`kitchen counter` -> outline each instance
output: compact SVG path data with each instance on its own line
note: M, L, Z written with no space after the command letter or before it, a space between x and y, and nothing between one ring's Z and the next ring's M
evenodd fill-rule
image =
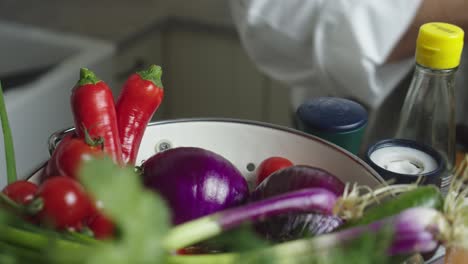
M160 27L168 22L198 23L219 28L229 28L233 30L229 12L227 0L197 0L196 4L183 0L101 0L97 1L89 0L72 1L48 0L37 1L33 0L16 1L12 0L0 0L0 18L5 21L29 25L49 30L81 35L113 42L117 44L124 43L131 39L151 30Z

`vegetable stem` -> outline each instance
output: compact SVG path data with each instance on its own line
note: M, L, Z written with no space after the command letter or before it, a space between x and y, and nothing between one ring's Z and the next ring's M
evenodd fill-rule
M291 192L226 210L221 212L206 216L174 227L166 238L167 246L171 249L175 250L212 237L219 234L224 231L229 230L249 222L257 222L269 217L294 212L309 212L320 213L330 215L337 199L335 194L325 189L319 188L307 188L305 189Z
M4 242L0 242L0 262L1 264L2 257L6 259L15 257L13 258L17 261L12 263L32 263L41 264L50 263L50 260L44 259L44 255L40 252L25 248L16 247Z
M374 222L368 225L364 225L348 229L338 232L311 238L300 239L282 243L266 248L239 253L227 253L210 255L184 256L170 256L171 264L183 263L187 264L208 263L249 263L249 258L260 258L264 257L273 259L278 263L305 263L300 261L310 258L319 261L310 263L326 263L319 260L322 257L333 257L334 250L341 247L352 244L366 236L370 236L376 242L372 242L372 246L381 251L387 256L391 256L412 254L415 252L427 252L436 249L438 234L443 233L447 223L440 213L436 210L431 208L416 207L408 209L397 215ZM380 243L381 239L385 239L385 243Z
M25 210L24 206L21 205L12 200L6 195L4 193L0 193L0 201L5 204L9 207L18 212L23 213L25 212Z
M96 84L102 80L98 79L96 75L90 70L86 68L81 68L80 71L80 78L77 85L82 86L90 84Z
M223 231L220 225L218 224L217 217L203 217L198 219L197 219L175 227L173 228L163 241L164 247L169 250L176 250L189 245L202 241L207 238L212 237L219 234Z
M151 65L149 68L149 69L137 72L137 73L142 79L150 81L154 84L160 88L164 88L163 87L161 79L162 73L162 68L159 66L155 65Z
M176 255L168 257L168 264L226 264L237 263L239 255L232 253L225 253L221 254L214 254L192 255Z
M28 248L39 250L45 249L49 247L52 243L55 247L56 250L63 251L80 251L88 249L88 247L82 244L53 237L52 234L50 237L45 235L26 231L16 228L3 225L0 225L0 240L9 243L11 243Z
M4 142L5 152L5 156L7 172L7 182L10 183L14 182L17 178L16 165L14 147L13 140L10 127L4 98L2 85L0 81L0 118L2 127Z

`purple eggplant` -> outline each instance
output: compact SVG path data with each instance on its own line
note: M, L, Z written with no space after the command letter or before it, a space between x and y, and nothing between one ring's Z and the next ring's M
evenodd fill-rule
M309 188L291 192L223 211L182 224L173 228L165 240L165 244L167 248L173 250L194 244L208 239L246 223L253 223L267 219L276 215L280 215L286 212L291 213L317 212L326 215L332 215L334 207L338 198L334 193L322 188Z
M250 197L250 201L259 201L270 197L305 188L324 188L339 196L343 194L345 185L342 181L332 174L322 169L304 165L296 165L277 171L272 174L256 187ZM287 241L301 237L318 235L330 232L339 227L343 222L338 216L332 215L325 215L315 212L290 212L267 219L255 225L255 229L263 236L269 240L278 241Z
M249 193L248 186L246 180L234 165L226 159L218 154L205 149L193 147L179 147L164 151L153 156L144 162L142 166L143 174L143 182L145 186L157 192L167 201L172 213L172 219L174 224L178 224L216 212L240 205L247 200Z

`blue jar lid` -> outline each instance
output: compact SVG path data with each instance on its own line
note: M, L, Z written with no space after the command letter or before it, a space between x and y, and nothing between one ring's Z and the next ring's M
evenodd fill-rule
M297 110L296 115L300 122L309 129L325 132L331 132L335 133L352 131L360 128L366 124L368 119L368 114L365 108L358 103L347 99L334 97L319 97L308 100L302 104L300 106Z

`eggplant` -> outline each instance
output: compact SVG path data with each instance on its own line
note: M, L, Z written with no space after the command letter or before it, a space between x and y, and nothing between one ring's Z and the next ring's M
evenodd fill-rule
M167 201L172 213L172 222L177 225L193 219L198 218L219 211L240 205L247 201L249 193L247 182L238 169L229 161L220 155L211 151L202 148L192 147L178 147L161 152L152 156L142 164L142 178L144 186L158 193Z
M252 193L250 199L251 202L258 201L282 194L306 188L325 188L339 197L343 194L346 185L334 175L323 169L305 165L295 165L277 171L272 174L256 187ZM313 236L331 232L343 224L343 220L339 217L335 215L326 215L315 212L291 212L269 218L265 221L256 224L255 228L261 236L269 240L276 241L287 241L302 237Z

